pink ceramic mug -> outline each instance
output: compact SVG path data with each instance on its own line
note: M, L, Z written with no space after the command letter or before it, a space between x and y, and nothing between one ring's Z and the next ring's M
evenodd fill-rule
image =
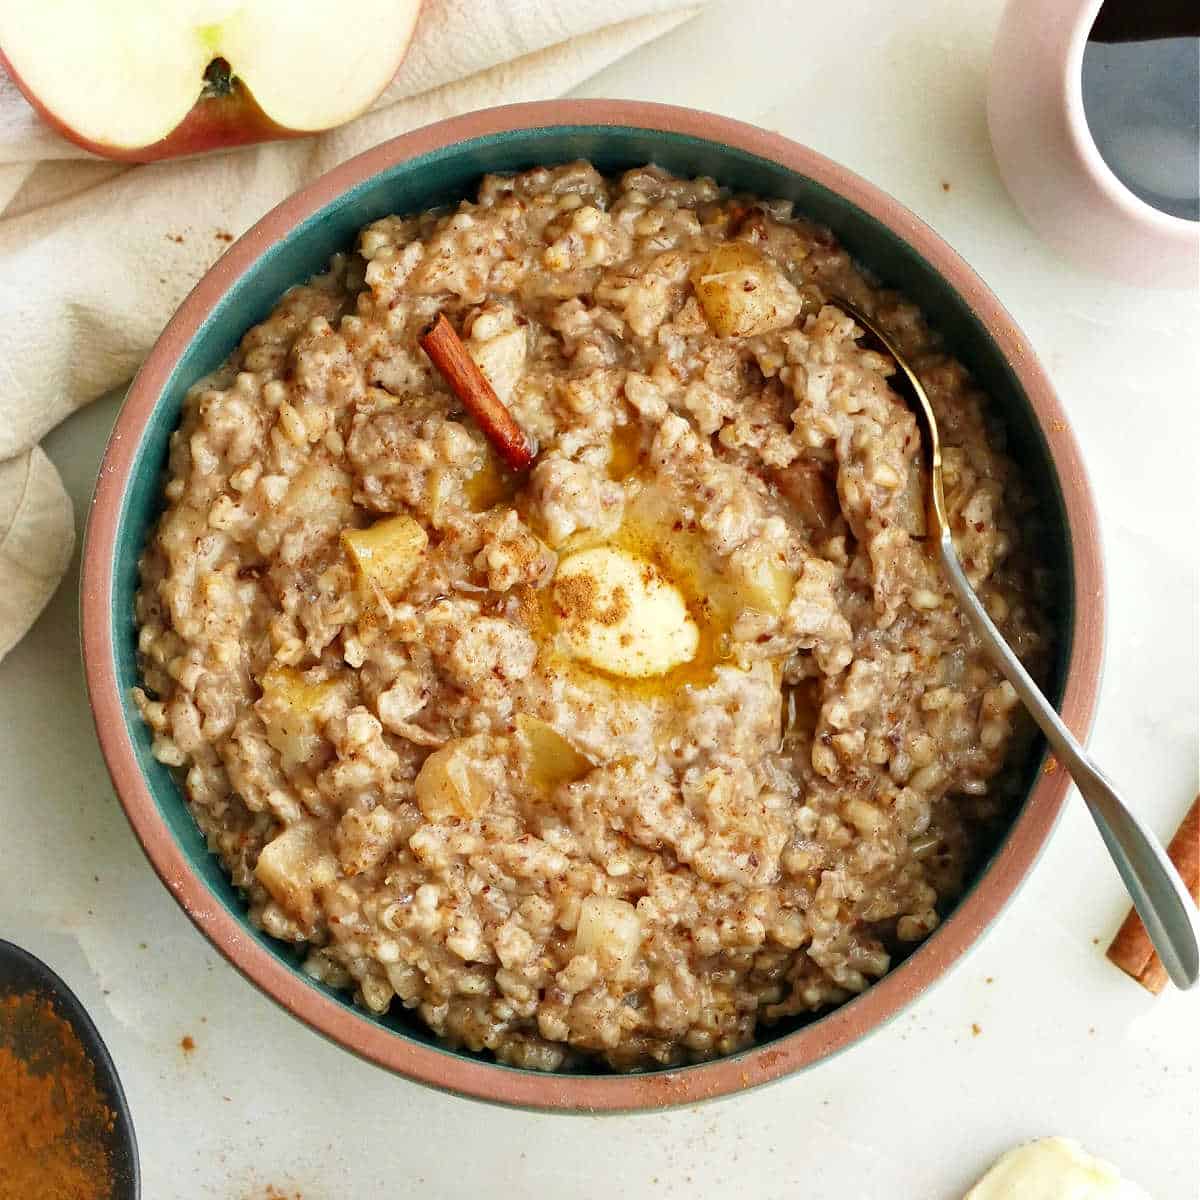
M1048 243L1078 263L1126 283L1165 287L1195 287L1200 280L1200 222L1169 214L1140 199L1121 182L1100 154L1085 115L1082 78L1085 45L1103 0L1010 0L1003 16L994 46L988 101L988 120L993 147L1004 182L1031 225Z

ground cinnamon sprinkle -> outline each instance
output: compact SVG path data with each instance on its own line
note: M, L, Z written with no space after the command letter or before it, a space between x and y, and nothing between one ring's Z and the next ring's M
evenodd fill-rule
M105 1137L116 1119L97 1089L93 1066L71 1025L58 1014L44 994L28 993L0 997L0 1200L108 1200L112 1193L113 1178Z
M585 621L594 611L597 599L598 585L592 575L582 574L559 579L556 583L554 591L555 606L559 617L568 620Z

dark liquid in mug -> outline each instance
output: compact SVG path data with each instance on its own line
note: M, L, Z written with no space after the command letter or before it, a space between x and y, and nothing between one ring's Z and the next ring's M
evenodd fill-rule
M1098 151L1114 175L1137 197L1167 214L1200 221L1200 0L1105 0L1089 35L1082 62L1082 93L1085 116Z

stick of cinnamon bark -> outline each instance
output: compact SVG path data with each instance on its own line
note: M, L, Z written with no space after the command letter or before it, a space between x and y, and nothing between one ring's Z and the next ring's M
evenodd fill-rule
M444 314L440 314L420 338L420 344L454 393L472 415L505 464L513 471L522 471L528 468L534 457L534 446L497 395Z
M1131 910L1107 951L1107 957L1118 967L1155 995L1162 991L1168 980L1167 974L1136 911ZM1168 847L1168 853L1194 900L1200 903L1200 797L1198 795Z

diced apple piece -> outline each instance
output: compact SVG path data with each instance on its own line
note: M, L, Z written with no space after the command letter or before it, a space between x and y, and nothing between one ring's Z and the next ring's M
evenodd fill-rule
M801 459L786 467L772 469L770 475L781 496L793 505L797 515L815 536L826 536L840 512L834 483L818 463Z
M261 681L263 696L256 707L266 726L268 742L280 752L282 769L287 772L311 758L321 744L322 707L338 686L338 680L333 679L318 683L307 682L302 673L290 668L275 668L265 674Z
M342 543L364 582L390 600L398 598L416 570L428 543L427 533L415 520L406 516L395 516L377 522L368 528L344 530L341 535Z
M471 820L483 813L491 798L492 785L479 768L479 758L487 753L494 743L485 734L453 740L431 754L425 761L414 783L417 802L426 820L434 822L450 819Z
M524 327L518 327L501 333L486 340L478 341L472 338L466 343L469 353L489 382L501 401L508 403L524 370L526 354L526 331Z
M533 788L549 793L559 786L581 779L592 769L592 763L578 751L552 726L537 718L522 714L516 718L527 759L527 777Z
M305 526L309 529L327 529L331 532L348 519L353 507L351 476L332 464L318 463L305 468L292 480L287 493L286 502L289 509L305 515Z
M280 753L282 770L290 772L300 765L309 761L320 747L322 737L314 730L308 730L289 724L278 724L267 722L267 740Z
M624 971L635 958L641 943L640 919L634 906L627 901L605 896L588 896L581 903L576 930L576 953L593 955L602 970L615 973Z
M694 266L690 276L694 291L710 327L720 336L743 337L758 335L789 325L800 311L801 297L797 291L761 253L746 243L734 242L717 246L702 256Z
M746 242L735 241L716 245L698 260L693 269L693 278L723 274L739 270L760 270L764 268L765 262L762 252Z
M302 672L291 668L273 668L263 676L261 683L265 699L277 699L297 713L307 716L315 715L324 701L338 686L339 680L335 678L314 683L307 680Z
M338 860L314 821L304 821L288 827L262 848L255 870L256 877L280 906L305 922L311 921L315 911L317 891L335 882L338 876Z
M791 601L795 585L795 574L782 563L767 561L762 563L751 582L750 595L753 602L759 607L776 615L783 615Z
M782 616L790 604L796 581L795 573L775 556L758 554L743 563L743 575L734 588L739 607L758 609L777 617Z

